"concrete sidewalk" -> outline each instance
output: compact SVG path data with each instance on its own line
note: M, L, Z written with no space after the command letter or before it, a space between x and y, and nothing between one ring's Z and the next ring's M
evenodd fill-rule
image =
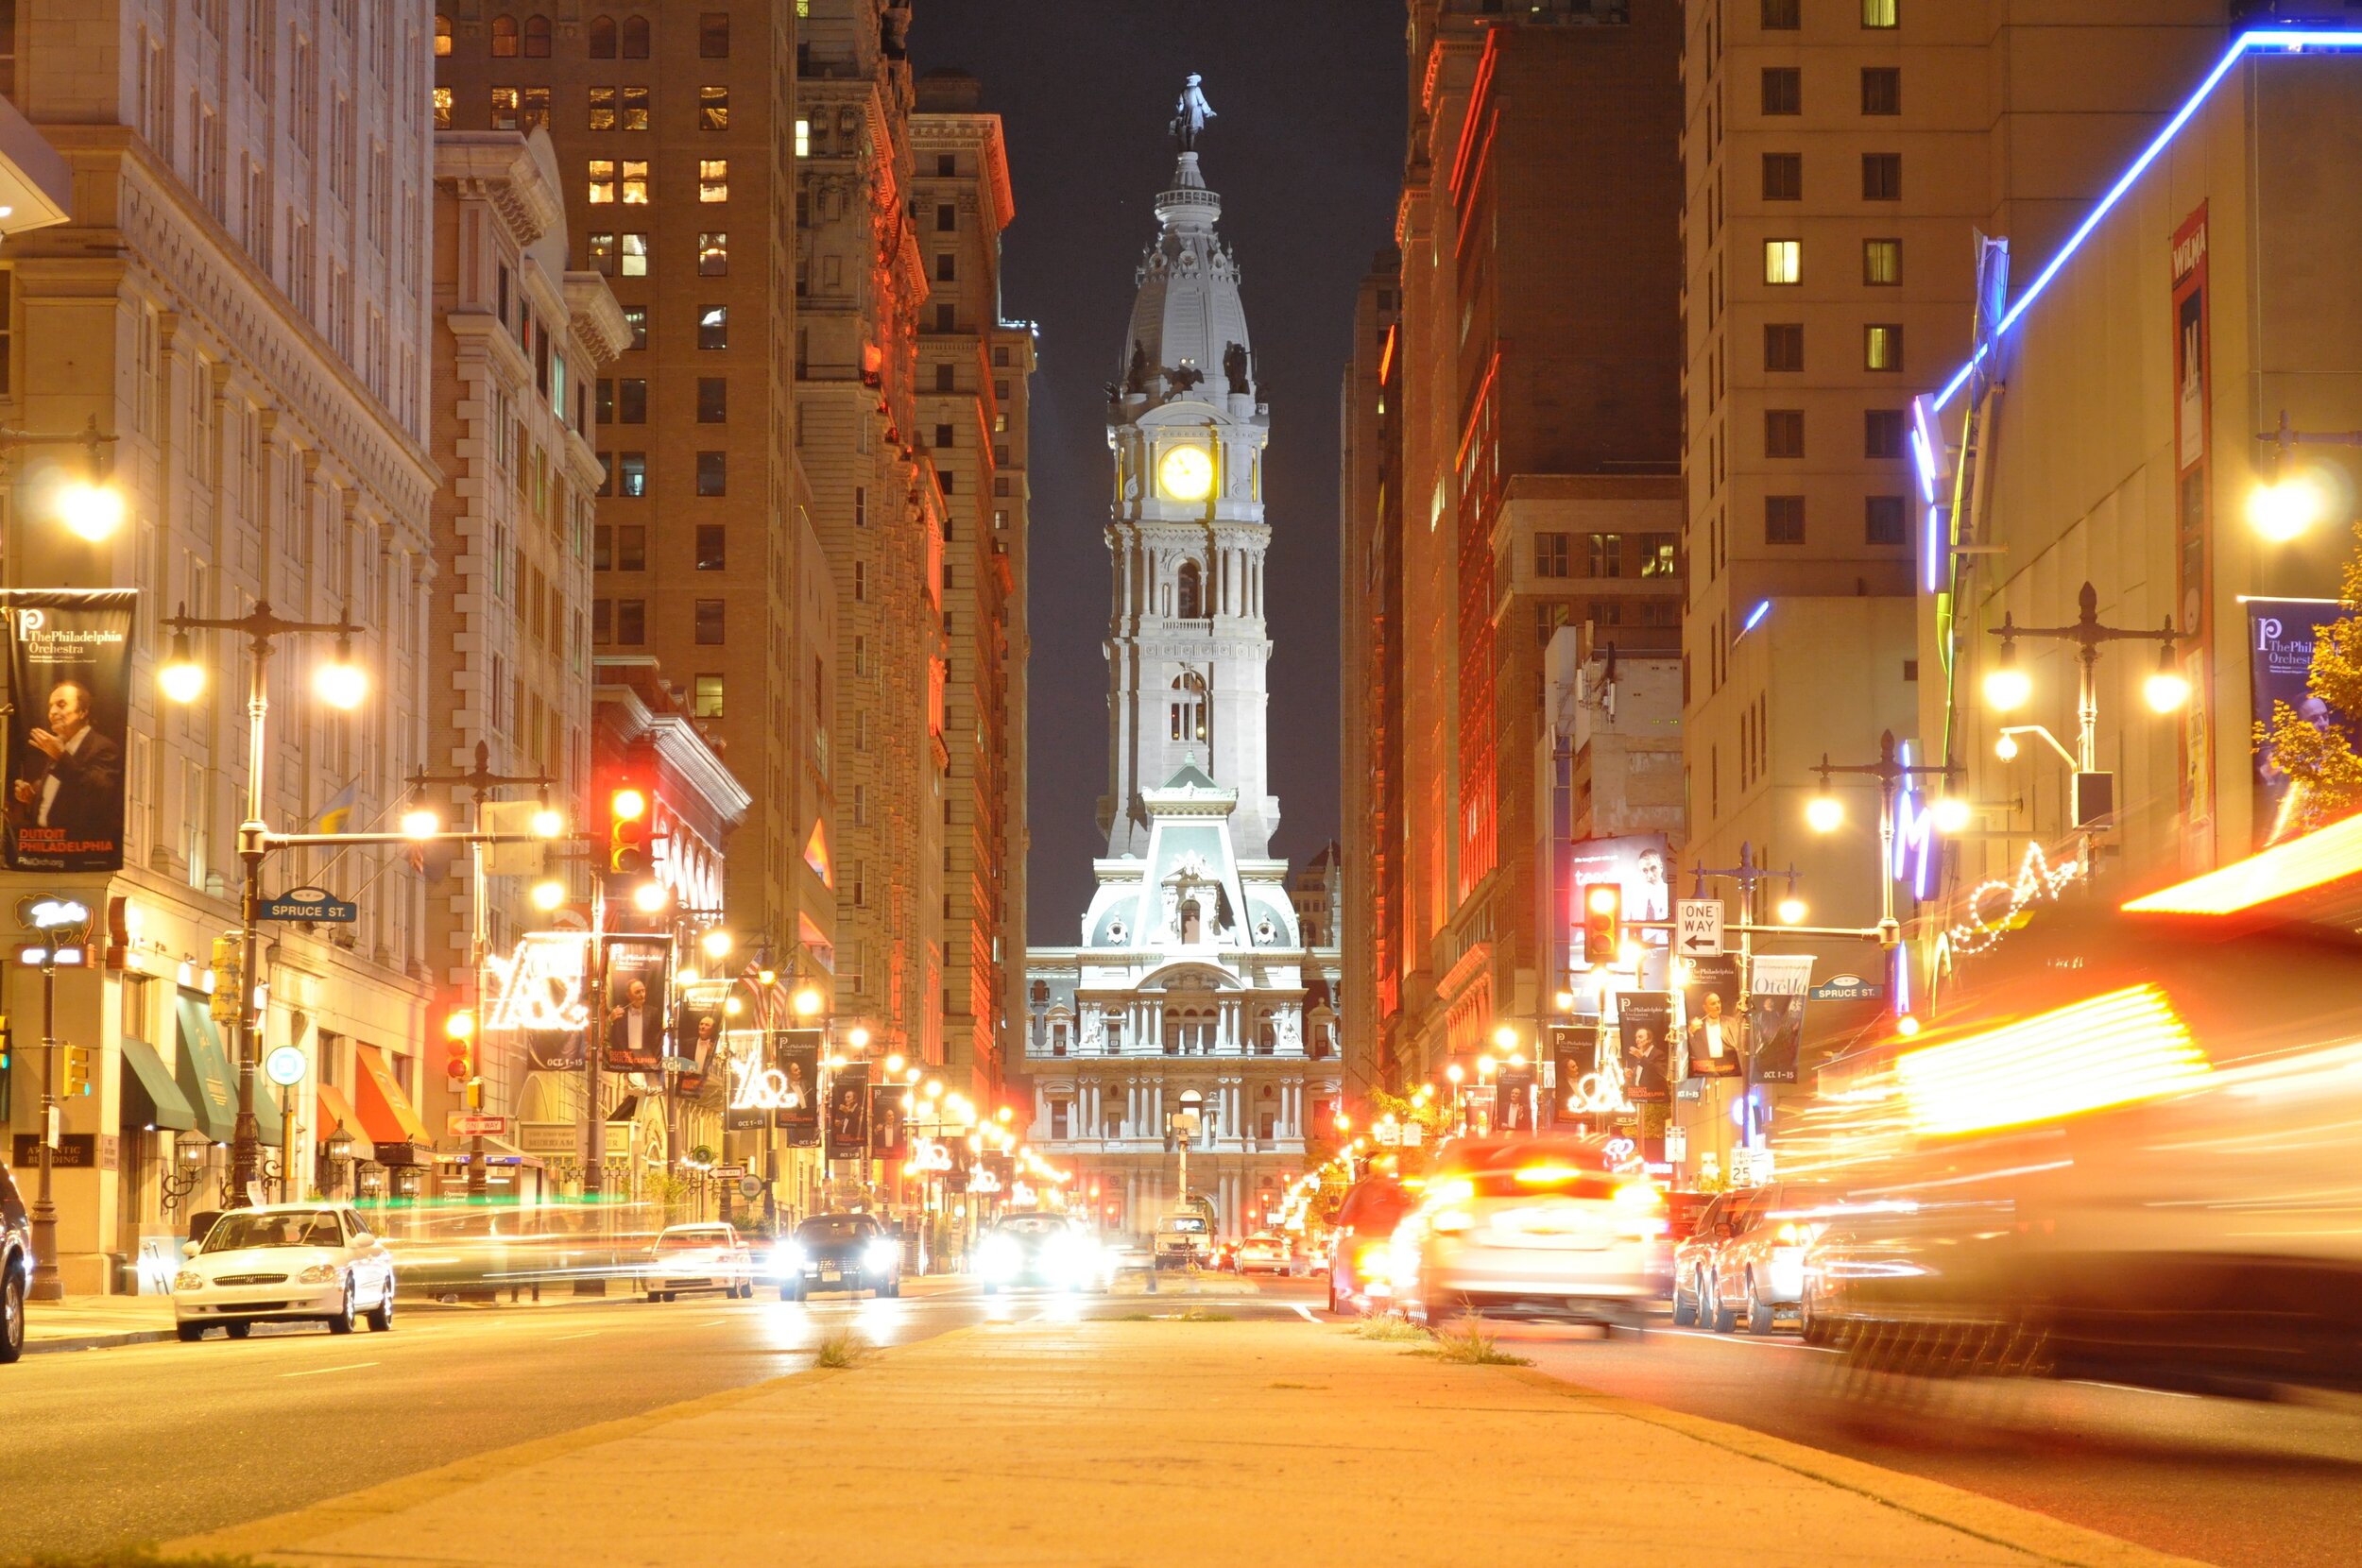
M830 1559L882 1568L1033 1564L1533 1565L1606 1562L1797 1564L2165 1564L2181 1560L1957 1490L1713 1423L1598 1395L1514 1368L1447 1364L1331 1325L1184 1321L1056 1322L1041 1320L958 1332L868 1356L848 1371L814 1372L479 1457L282 1516L174 1543L167 1552L244 1554L300 1564L676 1565L725 1568Z
M26 1355L99 1349L171 1338L175 1335L172 1299L165 1295L106 1295L102 1296L71 1296L55 1303L29 1302L26 1309Z

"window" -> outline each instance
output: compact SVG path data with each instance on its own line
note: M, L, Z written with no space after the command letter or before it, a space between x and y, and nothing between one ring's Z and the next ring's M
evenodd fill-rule
M610 159L592 159L588 161L588 201L593 205L614 204L617 198L617 162ZM496 90L495 128L500 128L497 124L498 110Z
M526 58L546 59L551 55L551 23L546 15L534 15L527 18L523 32L523 54Z
M1865 498L1865 542L1871 545L1903 545L1906 541L1906 501L1902 495L1875 495Z
M727 380L722 377L700 377L697 383L697 421L704 423L721 423L727 421Z
M600 424L644 424L647 411L647 381L643 378L626 378L619 380L601 378L597 383L597 414Z
M626 497L641 497L645 495L647 466L644 452L627 452L618 453L617 494Z
M1793 239L1766 240L1764 247L1764 281L1771 285L1793 285L1801 282L1801 242Z
M498 130L514 130L519 128L520 90L513 86L494 86L490 91L489 128Z
M1799 30L1800 25L1800 0L1762 0L1761 12L1761 27L1767 31Z
M1779 372L1801 372L1804 368L1804 329L1802 323L1767 323L1764 330L1765 370Z
M693 678L691 713L694 718L716 719L724 718L724 675L718 673L697 673Z
M611 526L603 524L595 527L593 533L593 563L594 571L604 571L612 570L613 552L612 541L614 530Z
M1641 573L1643 577L1672 577L1678 570L1678 550L1676 537L1669 533L1653 533L1638 536L1641 554Z
M602 15L592 19L589 27L588 56L594 60L610 60L617 57L617 35L616 23L612 17Z
M795 122L794 138L795 157L807 159L810 155L810 120L805 118L799 118Z
M935 173L937 178L948 179L956 177L957 165L956 154L941 153L936 156Z
M1866 116L1891 116L1901 114L1900 69L1891 67L1864 67L1861 72L1861 112Z
M612 643L614 635L613 617L614 602L602 598L594 601L592 608L591 639L594 646L604 646Z
M1767 544L1800 544L1804 541L1805 522L1805 497L1793 495L1765 497L1765 539Z
M434 30L434 53L436 58L450 57L453 49L453 36L451 20L446 14L438 13L435 16Z
M713 277L727 276L728 272L728 237L726 231L704 231L699 235L698 249L698 272L700 276Z
M1782 409L1765 410L1765 454L1767 458L1801 458L1805 456L1805 418L1803 410Z
M866 508L866 487L856 486L853 494L853 521L856 528L865 528L868 523Z
M729 54L729 18L727 12L709 11L701 14L699 37L699 54L702 59L727 59Z
M1899 238L1865 239L1863 253L1863 282L1870 286L1892 286L1901 284L1902 242Z
M1903 455L1905 434L1905 417L1900 409L1870 409L1865 411L1865 457L1872 459L1896 459Z
M937 232L955 232L957 229L957 208L955 203L942 202L935 206L935 229Z
M622 646L642 646L645 642L645 600L626 599L615 601L614 642Z
M936 281L948 282L956 281L956 253L947 250L937 254L934 259L934 278Z
M627 524L615 526L612 570L637 572L646 570L646 530L643 525Z
M950 393L956 390L956 375L955 368L949 361L934 366L934 390L939 393Z
M627 349L644 349L647 346L647 308L643 306L625 306L623 311L628 332Z
M698 99L698 129L711 131L723 131L728 128L728 90L727 86L700 86Z
M618 127L621 130L644 132L651 128L651 90L645 86L627 86L621 89L621 108Z
M1794 67L1766 67L1761 72L1761 111L1766 116L1801 114L1801 69Z
M1534 536L1534 574L1540 578L1566 578L1571 574L1571 535L1562 532L1537 532Z
M1894 153L1869 153L1862 156L1862 196L1863 200L1896 201L1901 199L1901 155Z
M606 131L617 128L617 103L618 90L611 86L593 86L589 89L588 128L592 131Z
M446 86L438 86L434 89L433 101L435 128L438 129L453 128L454 90Z
M857 561L853 563L853 574L852 579L853 588L852 597L857 602L866 602L866 583L865 563Z
M1793 201L1802 199L1802 157L1796 153L1765 153L1762 159L1762 196L1765 200Z
M1897 15L1899 0L1861 0L1861 24L1864 28L1889 29L1898 26Z
M708 305L700 308L697 328L697 345L700 349L727 349L727 322L728 311L727 305Z
M700 645L719 645L725 641L725 601L717 598L694 600L694 641Z
M548 128L550 120L551 90L546 87L528 87L523 89L519 128L528 132L534 129Z
M1587 575L1594 578L1616 578L1622 576L1622 537L1616 534L1592 534L1587 537Z
M719 497L727 494L727 452L719 451L700 451L695 455L695 491L699 497Z
M1903 366L1903 327L1899 324L1875 323L1866 325L1864 342L1865 368L1874 371L1900 371Z
M632 16L625 19L621 31L621 57L625 59L649 59L651 28L646 17Z
M950 449L955 445L955 426L949 423L938 423L934 428L934 446L939 450Z
M726 528L723 524L702 523L696 526L694 537L695 556L695 571L726 571Z
M703 203L719 203L728 200L728 161L725 159L707 159L699 161L699 200Z
M1192 620L1204 618L1202 571L1195 560L1182 562L1176 575L1176 611L1178 619ZM944 566L944 585L948 589L952 584L952 564L947 560Z
M1169 706L1170 740L1204 741L1207 739L1206 716L1206 687L1203 678L1194 672L1185 672L1172 682L1172 697Z
M956 311L952 304L945 303L935 306L933 331L939 333L952 333L958 332Z
M625 204L646 205L649 201L648 162L643 160L626 160L622 162L622 199Z
M519 53L519 26L516 17L506 15L494 18L490 26L490 53L495 58L513 58Z

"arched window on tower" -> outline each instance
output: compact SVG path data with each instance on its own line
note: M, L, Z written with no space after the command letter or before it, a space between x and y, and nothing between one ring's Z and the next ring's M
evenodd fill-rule
M644 16L631 16L625 19L622 26L622 59L648 59L650 52L650 24Z
M1205 616L1201 570L1196 560L1186 560L1179 567L1177 581L1177 617L1184 620L1196 620Z
M453 48L453 32L451 20L448 14L437 12L435 17L434 52L436 58L451 56Z
M489 32L491 55L495 58L511 58L518 54L518 21L513 15L503 15L492 19Z
M548 16L536 14L525 19L523 33L523 53L526 58L549 58L551 49L551 24Z
M588 33L588 57L594 60L611 60L617 58L617 26L615 19L608 15L598 15L590 20Z
M1172 681L1173 695L1170 707L1171 737L1172 741L1205 742L1207 738L1206 690L1203 678L1194 672L1186 671Z

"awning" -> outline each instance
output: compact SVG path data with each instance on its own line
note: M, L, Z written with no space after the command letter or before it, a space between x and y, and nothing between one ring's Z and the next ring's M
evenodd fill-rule
M120 1042L125 1065L143 1092L151 1109L150 1122L157 1128L182 1131L195 1130L198 1125L197 1114L153 1046L127 1034Z
M233 1136L236 1112L235 1080L203 996L182 993L177 1000L180 1045L178 1081L197 1118L197 1129L216 1142L228 1142Z
M370 1142L350 1100L341 1089L323 1082L317 1086L317 1119L316 1129L316 1139L324 1144L329 1135L340 1128L355 1140L354 1156L368 1159Z
M276 1148L282 1146L284 1137L284 1115L280 1107L278 1088L259 1070L254 1076L250 1087L250 1104L258 1125L258 1140L261 1145Z
M431 1148L435 1140L423 1121L400 1086L381 1048L364 1044L356 1045L356 1056L363 1069L356 1104L364 1130L374 1144L413 1144Z
M638 1114L641 1098L638 1094L625 1094L608 1114L606 1119L609 1124L628 1123L635 1119Z

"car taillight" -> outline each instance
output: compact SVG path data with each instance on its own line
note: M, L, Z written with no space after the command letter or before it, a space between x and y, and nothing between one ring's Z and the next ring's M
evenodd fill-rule
M1820 1233L1821 1227L1807 1223L1785 1222L1778 1226L1774 1233L1774 1245L1792 1247L1803 1247L1810 1245Z
M1470 1230L1474 1223L1473 1217L1463 1210L1447 1209L1436 1213L1429 1221L1429 1228L1437 1233L1449 1234Z
M1665 1208L1664 1195L1654 1184L1645 1181L1621 1184L1614 1190L1613 1199L1619 1209L1638 1213L1653 1212Z

